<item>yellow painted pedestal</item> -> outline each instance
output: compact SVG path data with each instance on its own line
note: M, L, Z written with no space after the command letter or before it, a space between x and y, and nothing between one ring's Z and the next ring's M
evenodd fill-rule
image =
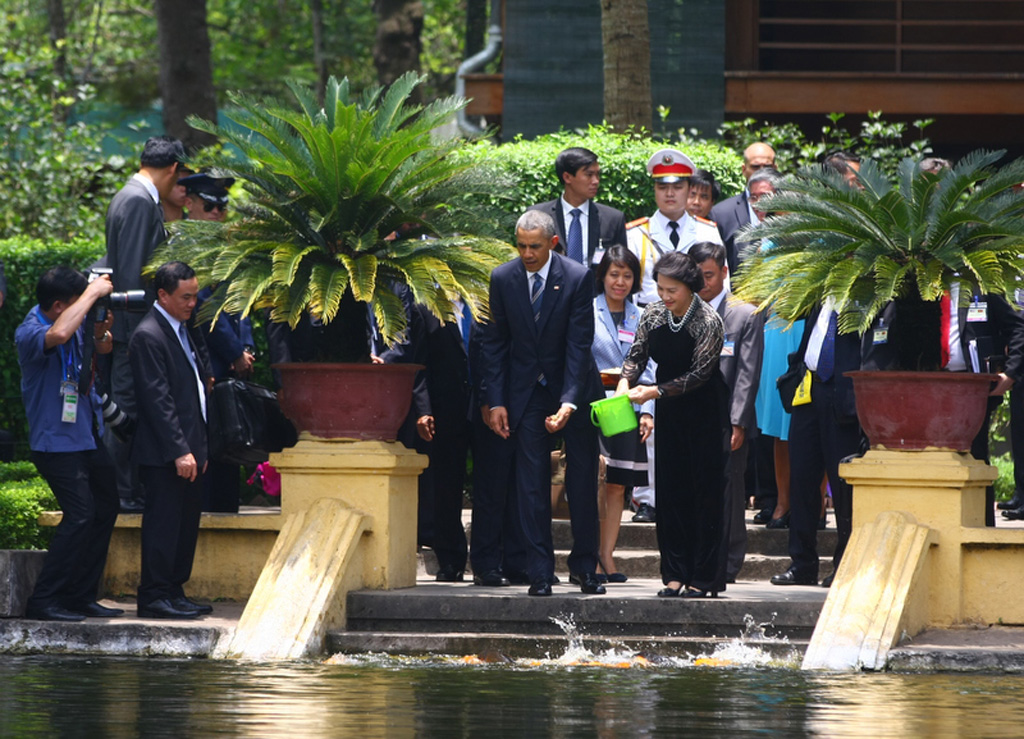
M369 516L365 546L363 585L369 588L391 589L415 586L416 573L417 515L417 479L428 462L426 457L406 448L397 442L328 440L304 435L296 446L271 456L270 461L282 476L282 515L287 520L290 515L309 509L316 500L327 498L340 500L348 506Z
M296 446L270 458L282 477L282 516L286 520L237 628L217 655L249 659L296 659L319 652L327 628L344 624L346 593L355 588L391 589L414 586L416 573L417 479L428 460L396 442L328 440L305 436Z
M804 667L884 667L886 653L903 634L912 636L927 628L941 628L961 624L1024 624L1024 593L1017 582L1024 563L1024 530L984 527L984 488L996 478L998 471L965 453L945 451L900 451L872 450L861 458L840 466L840 473L853 487L853 533L804 659Z

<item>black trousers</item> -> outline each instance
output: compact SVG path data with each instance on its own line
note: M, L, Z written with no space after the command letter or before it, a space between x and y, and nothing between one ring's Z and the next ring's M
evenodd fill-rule
M554 575L554 553L551 529L552 512L551 505L550 435L544 425L544 419L558 411L559 404L546 387L537 384L528 402L522 418L514 431L516 493L527 558L527 574L531 581L552 580ZM573 413L564 430L566 449L566 471L565 486L569 504L573 545L568 558L569 572L581 574L592 574L596 572L599 529L597 498L598 460L598 435L584 408Z
M515 450L512 439L502 439L487 426L477 410L473 424L473 482L470 560L473 572L478 575L499 569L508 575L526 577L526 557L520 525L513 463Z
M435 418L435 436L428 446L429 464L429 482L433 509L431 546L441 566L464 570L467 559L467 541L462 519L466 464L472 440L472 425L466 418L436 413Z
M142 501L146 495L139 478L137 465L131 463L131 444L119 439L117 435L108 430L103 439L114 465L114 471L119 497L126 501ZM128 357L127 343L115 341L110 356L110 373L109 380L106 384L108 391L120 410L132 417L137 418L133 379Z
M32 609L56 606L75 609L96 601L106 560L109 543L119 510L119 500L115 482L114 469L106 449L98 442L98 449L90 451L50 453L31 452L31 458L40 474L50 486L63 512L61 523L56 527L44 564L27 606Z
M789 446L791 473L790 498L789 552L795 569L800 576L817 577L819 564L816 542L818 526L821 515L821 483L826 473L833 499L838 535L833 561L837 568L852 530L852 491L849 485L838 476L838 465L842 459L859 451L861 435L859 424L837 413L834 383L814 379L810 405L794 406L789 435Z
M146 606L159 599L184 597L183 585L190 578L199 529L203 483L203 475L198 476L194 482L190 482L176 474L175 468L172 464L164 466L139 466L140 476L147 490L141 535L141 579L137 597L138 606Z

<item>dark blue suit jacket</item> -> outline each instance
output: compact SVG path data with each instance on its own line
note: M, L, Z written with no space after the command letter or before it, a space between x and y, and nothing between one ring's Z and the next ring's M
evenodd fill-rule
M201 470L208 457L206 421L202 417L198 386L193 370L169 322L153 307L143 318L131 338L129 350L138 410L138 425L132 450L133 460L139 464L153 466L173 465L175 459L191 452ZM197 361L205 392L209 368L201 334L189 328L190 343Z
M742 260L745 243L736 244L736 235L739 229L749 224L750 220L749 209L745 190L739 194L722 201L713 206L710 215L710 219L715 221L726 250L727 261L730 273L735 273Z
M482 338L482 354L486 401L491 408L502 406L508 410L510 427L514 430L521 419L529 398L542 373L550 393L562 403L574 403L581 412L588 412L587 403L603 395L592 353L594 326L591 278L587 269L556 253L551 253L552 264L544 289L539 319L535 322L529 296L527 273L519 258L502 265L492 272L490 290L491 322Z

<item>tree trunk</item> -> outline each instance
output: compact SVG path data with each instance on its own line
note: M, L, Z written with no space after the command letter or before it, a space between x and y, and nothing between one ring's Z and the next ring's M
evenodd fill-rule
M317 80L316 87L318 99L322 104L324 99L328 78L328 74L324 36L323 0L310 0L310 6L312 19L313 41L313 58Z
M651 128L653 112L651 92L649 26L646 0L601 0L603 53L604 57L604 117L614 129L621 131L630 126Z
M466 0L466 28L465 32L463 58L467 59L480 51L484 48L485 35L488 24L488 0Z
M379 82L388 86L407 71L420 71L421 35L424 19L423 4L418 0L375 0L374 9L377 19L377 31L373 54ZM412 95L418 96L419 88Z
M47 10L49 26L49 36L50 42L56 53L54 60L54 75L63 83L68 83L67 66L67 58L65 46L67 25L63 0L47 0ZM54 108L55 123L59 126L64 126L67 120L68 108L60 103L55 103Z
M217 104L211 69L211 50L208 32L206 0L155 0L158 35L160 76L159 81L163 107L163 122L167 134L180 139L189 151L214 143L214 137L191 128L186 122L186 118L193 114L211 121L216 121Z

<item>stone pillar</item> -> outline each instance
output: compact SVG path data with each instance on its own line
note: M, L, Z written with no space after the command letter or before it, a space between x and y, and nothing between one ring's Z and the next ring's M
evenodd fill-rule
M964 453L945 451L903 451L871 450L863 457L841 466L840 473L853 487L853 529L873 523L880 514L893 511L909 514L916 523L933 530L932 545L924 573L927 599L910 609L927 626L945 626L966 621L971 609L965 608L964 545L986 535L984 524L984 488L995 479L998 470Z
M282 476L282 515L287 520L292 514L307 510L320 498L337 499L368 516L362 559L364 564L363 587L389 589L415 586L416 572L417 520L417 479L429 461L424 457L396 442L336 440L322 439L304 434L296 446L271 456L270 461Z

